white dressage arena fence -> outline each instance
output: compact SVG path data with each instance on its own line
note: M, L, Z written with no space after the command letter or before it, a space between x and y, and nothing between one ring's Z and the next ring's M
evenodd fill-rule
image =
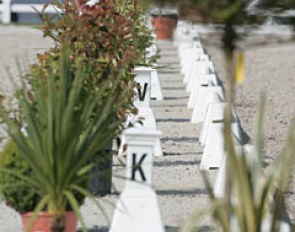
M124 231L133 232L139 232L137 231L148 232L154 231L161 232L165 232L160 210L155 191L152 188L152 180L153 156L153 147L157 139L159 139L161 134L159 131L147 129L143 130L139 128L130 128L125 131L126 143L128 146L126 170L126 184L117 204L111 225L110 232L120 232Z
M217 91L222 99L224 100L222 87L220 86L218 86L218 80L215 74L205 74L201 75L198 75L197 78L195 78L192 85L193 85L189 98L187 107L190 108L194 108L198 100L199 93L201 88L208 89L211 87L219 87L220 91L218 89ZM210 94L210 89L208 92L208 94Z
M199 90L196 95L196 98L192 99L194 100L193 105L193 111L191 119L192 124L193 123L197 123L204 122L208 106L210 104L224 101L224 95L223 90L221 86L216 86L200 85Z
M11 23L12 17L12 13L36 13L36 10L40 12L41 12L44 7L47 4L17 4L15 3L11 0L2 0L2 3L0 3L0 20L3 24L7 24ZM44 12L45 13L51 14L55 14L60 12L60 10L49 4ZM50 1L47 2L50 3Z
M134 116L135 115L130 115L125 125L127 125L131 122L136 127L143 131L146 129L153 130L157 130L155 117L153 111L150 107L151 96L152 88L152 75L155 70L149 67L136 67L135 70L135 79L137 86L135 90L136 96L134 102L134 106L136 106L138 110L138 114ZM125 131L123 131L121 138L121 144L118 151L118 156L126 155L126 144ZM153 154L156 156L163 156L160 142L160 138L155 139L154 150ZM142 123L136 123L140 121ZM158 77L153 77L156 78Z

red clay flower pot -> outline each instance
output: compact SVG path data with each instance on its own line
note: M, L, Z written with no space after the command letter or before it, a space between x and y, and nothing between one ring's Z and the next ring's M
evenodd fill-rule
M38 213L37 217L33 225L31 232L51 232L52 215L46 212L42 212ZM75 213L73 212L66 212L65 217L65 223L66 227L65 228L65 232L74 232L76 231L77 223L77 217ZM24 231L27 226L33 213L31 212L27 212L29 213L22 214L22 220Z
M155 29L155 33L157 37L158 40L171 40L173 35L173 31L176 25L176 19L172 17L168 16L154 16L152 20L152 23Z

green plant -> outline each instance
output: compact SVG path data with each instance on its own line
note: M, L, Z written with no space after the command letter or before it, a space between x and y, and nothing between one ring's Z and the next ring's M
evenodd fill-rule
M21 177L13 175L10 172L17 173L22 176L26 176L28 178L32 178L33 173L31 168L21 155L16 145L12 141L8 141L5 145L3 149L0 153L0 168L3 169L9 170L10 173L1 173L0 178L0 186L1 191L0 194L4 196L6 204L13 208L17 211L21 213L32 211L36 206L40 200L39 190L35 187L29 188Z
M32 171L32 176L27 178L22 177L27 186L38 189L41 199L35 207L35 215L32 219L33 222L37 212L44 209L53 215L54 219L52 226L52 232L63 231L64 223L64 213L68 205L74 210L82 224L84 232L86 230L85 225L79 210L79 200L75 192L90 197L97 204L96 200L87 190L85 183L88 179L92 165L89 161L97 151L103 150L106 144L117 132L122 120L113 120L118 118L117 113L122 103L127 91L122 91L120 95L114 94L120 81L104 84L99 91L89 92L87 96L83 96L83 83L91 68L82 62L73 72L70 59L71 54L69 49L63 48L61 55L58 60L51 59L45 73L43 69L35 70L39 72L40 78L36 79L29 88L24 82L23 87L17 95L22 121L22 126L26 129L26 134L20 131L19 122L11 121L8 112L1 108L1 117L7 126L7 130L20 155L28 164ZM9 169L1 169L2 173L13 174ZM85 99L81 105L82 95ZM58 77L54 70L58 70ZM22 176L18 173L14 175Z
M131 23L131 19L126 19L117 14L114 4L103 4L97 10L84 8L81 17L75 4L64 5L57 2L55 6L65 12L58 17L51 18L44 14L40 14L43 23L42 28L44 35L52 38L56 42L54 47L43 54L39 55L40 59L36 66L41 66L47 68L46 60L53 56L56 60L61 55L60 51L63 41L67 41L72 51L71 65L74 67L73 72L79 63L87 64L91 68L91 72L83 84L86 93L89 91L95 91L100 88L102 82L106 79L114 81L120 77L121 83L118 87L118 95L122 89L129 88L132 93L132 83L133 78L130 73L129 62L135 55L131 48L127 47L124 37L128 35L128 31ZM129 103L131 102L132 94L130 94L130 99ZM125 29L124 23L128 24ZM114 21L118 22L115 24L111 23Z
M122 100L123 104L118 109L118 117L112 119L115 121L126 118L126 114L131 113L136 114L137 110L133 105L134 91L135 84L133 70L136 65L149 65L155 61L155 57L146 58L146 48L151 45L152 41L151 33L145 24L141 11L135 1L101 1L91 7L77 0L76 3L62 5L56 1L54 5L62 10L63 14L57 17L49 17L41 12L40 15L44 24L41 28L45 35L53 38L55 42L55 46L43 54L39 54L39 62L33 66L32 73L35 68L39 69L41 67L46 70L48 67L47 60L56 59L60 56L60 47L63 41L67 41L72 52L71 63L74 73L79 63L87 64L89 75L83 81L83 89L84 93L80 100L82 105L84 100L83 96L87 96L89 91L94 92L100 90L103 85L113 83L119 82L113 94L120 96L122 91L129 91ZM106 155L98 155L98 166L101 160L107 170L100 170L94 172L100 176L106 173L100 182L111 181L111 166L106 161L111 161L109 153L103 153ZM123 127L123 123L118 129L114 137L118 137ZM110 192L110 182L107 189L101 189L102 193ZM93 192L99 193L99 189ZM95 184L100 181L94 180ZM94 179L98 176L92 175ZM108 95L106 91L103 95ZM111 143L114 138L110 138Z
M11 207L21 214L27 212L33 211L38 203L41 199L41 193L37 187L33 186L28 186L26 182L22 177L29 178L33 178L34 173L28 162L22 157L18 148L15 143L10 139L4 146L3 150L0 153L0 170L7 170L1 173L0 178L0 195L4 195L3 196L7 205ZM84 202L85 196L76 192L74 193L80 205ZM72 210L69 204L66 207L67 210ZM84 186L87 187L87 181L85 181Z
M134 20L133 29L131 30L133 42L132 42L136 50L137 55L138 53L138 58L134 65L137 65L152 66L156 61L159 56L159 55L152 56L147 58L146 49L149 47L153 44L153 38L151 34L152 31L147 27L146 20L144 16L143 8L141 4L138 3L138 1L130 0L124 0L119 5L118 3L120 12L122 12L123 15L127 15L132 13L132 17Z
M50 17L45 14L39 13L43 23L41 28L45 36L51 37L55 42L56 45L47 52L39 55L40 59L38 64L44 67L43 62L50 56L57 58L60 56L60 45L63 41L67 41L72 51L72 64L74 67L81 62L91 67L91 73L88 78L83 84L86 92L98 90L101 84L107 79L114 82L120 78L120 83L117 87L116 94L120 94L122 90L129 89L129 94L125 97L126 102L125 106L120 110L122 114L136 111L132 104L134 95L134 79L133 70L135 65L151 63L144 58L145 50L152 43L152 38L149 31L145 25L143 19L140 15L140 9L134 1L102 1L91 7L84 4L68 4L64 5L54 1L55 6L64 12L60 16Z

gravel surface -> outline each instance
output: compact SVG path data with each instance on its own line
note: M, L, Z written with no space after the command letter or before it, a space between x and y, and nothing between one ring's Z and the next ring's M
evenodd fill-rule
M264 162L265 166L271 163L284 147L288 134L291 122L295 115L295 96L294 92L295 86L295 59L294 55L295 49L295 43L289 43L289 34L283 33L275 34L264 34L256 35L246 39L242 44L245 54L245 79L244 83L236 88L236 97L235 108L240 119L243 128L250 138L254 138L260 103L262 94L266 96L265 120L265 145ZM203 34L202 39L206 45L205 47L214 63L216 71L221 79L225 82L226 76L225 64L223 54L217 41L219 38L208 34ZM289 188L286 193L285 203L291 220L295 223L295 170L293 170L293 175L291 178Z

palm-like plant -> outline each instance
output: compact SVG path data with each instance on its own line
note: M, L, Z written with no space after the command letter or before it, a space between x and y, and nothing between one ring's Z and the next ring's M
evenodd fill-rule
M9 119L9 112L1 110L1 117L6 124L9 135L19 150L21 155L28 163L34 174L31 178L21 177L28 187L38 188L41 199L35 209L35 214L42 210L48 211L53 217L52 232L63 231L64 225L64 213L67 208L74 210L82 224L85 232L85 225L79 211L79 204L81 196L88 196L95 200L87 191L87 181L92 165L89 161L98 150L103 150L106 144L115 134L121 122L118 118L117 112L126 94L123 90L120 95L114 93L119 83L108 82L97 91L90 92L86 98L83 92L83 82L89 73L88 65L78 66L76 72L71 71L70 58L70 51L64 48L62 54L58 62L52 60L48 63L49 67L46 72L47 78L41 78L44 73L40 68L37 73L41 77L34 80L29 88L25 88L25 82L18 96L18 101L23 125ZM20 130L20 126L25 127L25 134ZM0 170L8 174L10 170ZM8 188L13 186L0 186ZM81 105L82 95L84 100ZM10 175L18 175L16 172Z

